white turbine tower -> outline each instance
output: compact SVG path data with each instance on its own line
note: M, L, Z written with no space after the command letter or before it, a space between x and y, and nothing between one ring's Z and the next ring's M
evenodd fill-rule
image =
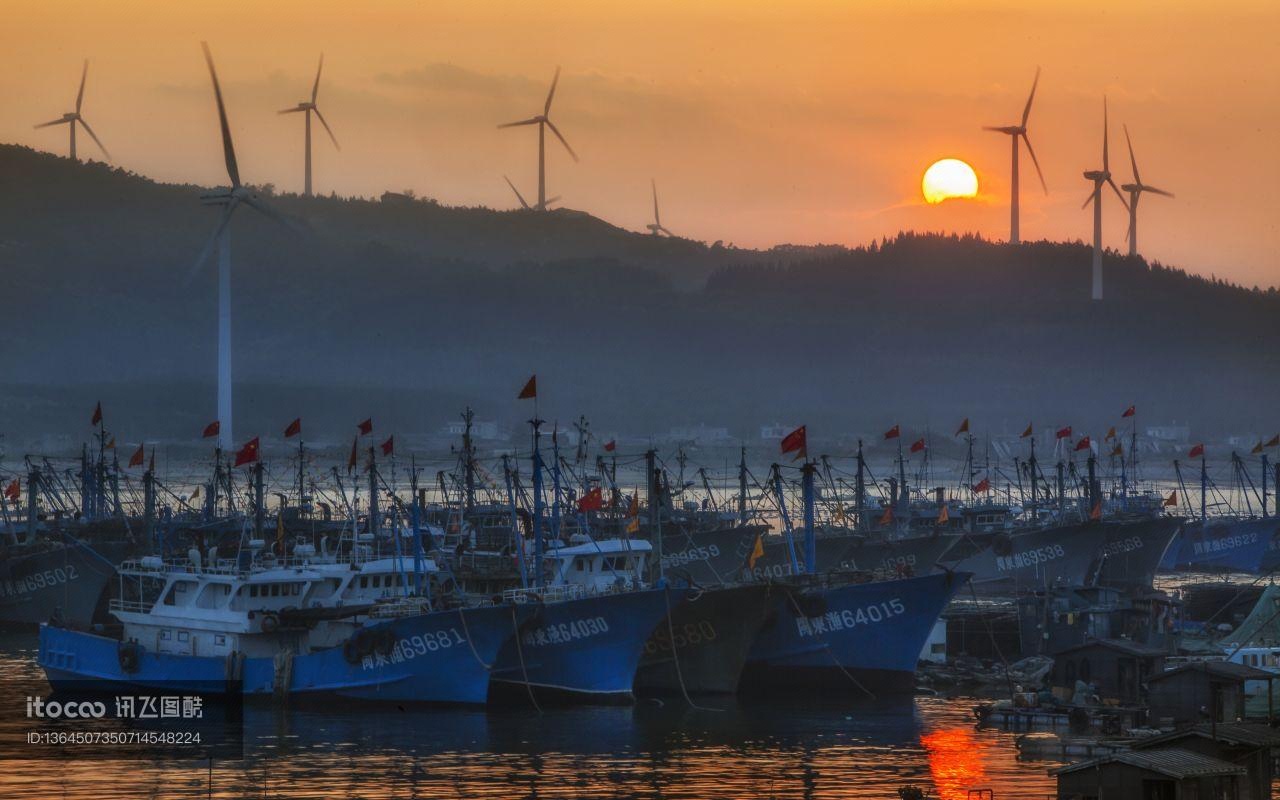
M1019 138L1024 142L1032 159L1044 191L1047 195L1047 186L1027 134L1027 124L1041 69L1037 68L1032 87L1022 115L1020 124L1007 126L985 126L984 130L1003 133L1011 136L1012 154L1011 183L1011 204L1010 211L1011 217L1010 244L1018 244L1020 240L1019 175Z
M1143 192L1148 192L1172 198L1173 194L1169 192L1149 185L1143 184L1140 178L1132 145L1126 125L1124 128L1132 165L1133 179L1132 183L1122 185L1121 189L1129 193L1129 226L1127 237L1129 244L1129 256L1137 256L1137 211L1140 197Z
M1122 203L1128 210L1128 205L1113 179L1109 170L1107 104L1104 96L1104 110L1103 161L1102 170L1084 171L1083 176L1094 183L1093 190L1081 208L1086 208L1093 202L1094 219L1092 269L1092 300L1103 300L1102 266L1102 186L1107 183L1111 186Z
M231 268L229 223L236 208L242 204L249 206L275 221L288 224L286 220L269 207L255 194L241 183L228 121L213 60L207 43L201 42L212 81L219 118L226 170L231 184L227 190L220 189L201 196L202 204L222 207L217 226L193 266L188 277L189 282L208 259L216 245L218 253L218 398L219 444L225 450L229 450L233 441L231 361L231 310L230 277Z
M76 135L76 127L77 123L84 126L85 130L101 150L109 162L111 158L110 154L81 114L88 68L88 60L85 60L82 72L82 77L75 103L75 110L64 114L61 118L35 125L34 128L38 129L67 123L69 127L70 147L70 159L77 160Z
M658 198L656 192L656 182L651 178L654 207L654 222L646 226L652 235L657 236L663 234L675 238L673 234L661 224L659 211Z
M335 136L325 120L317 104L317 96L324 60L323 53L321 55L310 100L301 102L296 107L280 110L278 114L285 114L305 112L305 172L304 195L310 197L312 193L312 153L311 130L311 116L313 112L328 134L336 149L341 150Z
M533 208L537 210L547 210L547 206L551 201L546 198L545 189L545 129L550 128L553 133L561 142L575 162L579 161L578 157L566 140L549 118L549 113L561 69L557 67L551 86L544 105L544 110L542 114L526 119L497 126L503 128L538 124L539 137L538 164L538 202Z
M533 210L519 191L507 176L503 175L504 179L515 195L524 210ZM549 206L560 199L559 196L546 199L546 205Z

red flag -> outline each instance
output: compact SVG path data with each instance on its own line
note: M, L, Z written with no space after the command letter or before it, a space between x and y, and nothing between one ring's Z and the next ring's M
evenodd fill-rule
M149 463L148 470L150 473L154 474L155 470L155 448L153 447Z
M381 444L381 451L384 456L390 456L394 454L394 436L390 436L386 441Z
M1071 426L1067 426L1058 430L1056 433L1056 438L1059 440L1066 438L1069 438L1072 434L1072 430Z
M1094 521L1101 520L1102 516L1102 501L1098 500L1090 513L1090 519Z
M605 444L603 449L607 452L614 452L616 448L616 440L611 440Z
M1130 405L1122 414L1122 418L1126 418L1133 417L1136 413L1136 408L1134 405Z
M973 493L980 494L989 491L990 487L989 479L985 478L977 484L973 486Z
M348 473L351 473L355 469L357 462L357 447L358 437L354 437L352 446L347 466Z
M292 421L285 430L284 433L284 438L290 438L301 433L301 421L300 417Z
M1259 454L1263 452L1264 448L1263 444L1261 440L1252 448L1251 453L1254 454Z
M203 431L202 438L208 438L218 436L220 432L220 421L216 420L206 426Z
M518 395L519 400L536 398L537 392L536 374L533 374L528 380Z
M879 520L879 525L884 526L889 525L894 520L893 510L893 506L890 505L885 507L884 513Z
M1028 438L1033 436L1033 424L1029 423L1027 427L1021 435L1020 438Z
M602 490L598 486L593 488L579 499L577 505L578 511L581 513L594 510L601 510L604 504Z
M915 453L924 450L926 447L925 439L921 438L915 442L910 446L910 452Z
M101 404L98 400L91 418L91 425L97 425L102 422L103 417Z
M1190 458L1203 457L1205 452L1203 444L1197 444L1189 451L1188 456Z
M1074 451L1089 450L1091 446L1090 439L1088 436L1084 436L1074 447Z
M369 418L357 425L360 435L368 435L372 433L373 427L371 418Z
M965 418L959 427L954 435L957 436L963 433L968 433L970 429L969 424L969 419Z
M1177 490L1173 490L1168 498L1163 501L1163 506L1168 507L1178 506L1177 494Z
M255 462L259 460L259 437L254 437L237 452L233 466L238 467L246 464Z
M883 435L885 440L899 438L900 436L900 426L895 424L895 425Z
M807 439L806 426L801 426L796 429L784 437L781 442L781 450L782 454L794 452L798 453L797 458L803 458L807 457Z
M4 491L6 497L15 503L20 499L21 493L20 485L18 479L15 478L7 485Z
M1109 428L1109 430L1104 438L1104 442L1109 441L1116 438L1116 430L1114 426Z
M1266 442L1263 446L1268 448L1273 447L1280 446L1280 434L1278 434Z
M132 455L128 464L130 468L142 465L145 457L145 448L143 444L140 444L137 449Z

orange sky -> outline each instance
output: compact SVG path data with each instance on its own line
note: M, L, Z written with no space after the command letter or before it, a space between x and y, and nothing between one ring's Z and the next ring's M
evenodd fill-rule
M1107 92L1112 108L1112 168L1121 184L1130 178L1120 123L1129 123L1144 180L1178 195L1143 199L1140 242L1147 257L1250 284L1280 285L1278 222L1280 106L1280 5L1273 2L974 2L921 0L911 3L755 2L423 2L416 0L221 2L8 0L0 33L0 139L64 153L65 128L31 129L72 107L82 58L92 59L83 112L122 166L167 181L223 182L212 96L197 43L209 39L222 77L245 180L300 191L302 119L274 113L306 97L320 50L327 56L319 103L344 149L316 138L316 190L366 195L407 187L450 204L513 205L504 172L528 195L536 193L536 129L496 130L496 124L536 114L556 64L564 69L552 116L583 159L576 166L557 145L549 154L549 192L619 225L640 229L649 219L648 179L657 178L665 224L678 234L757 247L784 242L860 243L904 229L976 231L1001 239L1008 234L1008 140L979 126L1017 122L1036 65L1044 70L1029 129L1051 192L1045 197L1023 157L1023 238L1088 239L1092 216L1079 208L1090 187L1079 173L1100 163L1101 95ZM983 181L979 199L926 206L919 195L919 177L931 162L946 155L968 160ZM1122 249L1127 217L1111 195L1105 205L1105 243Z

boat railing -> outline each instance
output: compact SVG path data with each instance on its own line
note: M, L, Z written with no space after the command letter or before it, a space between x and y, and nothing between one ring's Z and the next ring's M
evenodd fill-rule
M402 618L430 612L432 610L430 602L424 597L403 597L397 599L380 602L370 611L369 616L373 618L384 619Z
M586 586L578 584L563 584L537 588L516 588L504 590L502 596L504 603L519 604L542 602L557 602L582 598L591 594Z
M129 600L114 598L109 600L109 610L133 613L149 613L153 606L152 602L137 600Z

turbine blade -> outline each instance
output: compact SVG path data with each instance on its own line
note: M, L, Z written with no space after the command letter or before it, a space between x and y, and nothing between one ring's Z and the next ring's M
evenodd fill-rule
M323 52L320 56L316 77L315 79L311 96L311 101L313 105L316 102L322 69L324 61Z
M241 186L234 149L224 104L213 60L207 42L201 42L202 46L213 84L219 117L224 150L224 158L228 174L233 188Z
M1134 183L1141 185L1141 181L1139 175L1135 157L1129 133L1127 129L1127 123L1123 127L1124 129L1126 140L1131 161L1131 165L1134 178Z
M1129 207L1129 203L1121 191L1112 178L1108 177L1106 181L1111 187L1126 209L1126 211Z
M71 120L60 118L47 122L38 124L32 127L38 129L66 123Z
M558 195L547 199L545 202L544 207L549 205L560 200L562 198Z
M306 232L310 228L302 221L289 215L282 214L255 196L245 197L243 202L270 219L295 233Z
M1024 131L1021 135L1031 157L1044 192L1047 196L1047 185L1044 178L1039 164L1027 134Z
M294 107L285 109L278 111L278 114L298 113L305 110L301 105Z
M1133 233L1133 229L1135 220L1131 216L1129 224L1126 231L1125 242L1127 243L1131 240Z
M982 126L982 130L992 132L997 132L1006 133L1005 126Z
M1103 172L1109 172L1108 124L1107 101L1104 95L1104 125L1103 148Z
M658 229L670 237L675 238L675 235L666 228L662 226L658 226Z
M519 191L510 180L507 176L503 175L504 179L515 194L523 209L528 210L531 208Z
M1040 73L1040 67L1037 67L1032 87L1021 118L1021 127L1026 127L1039 79Z
M84 94L88 66L88 62L87 58L84 62L82 73L82 79L79 88L76 101L75 109L78 114L80 112Z
M535 117L527 119L498 125L498 129L520 126L536 124L540 121L539 118Z
M1144 185L1141 186L1141 191L1154 193L1160 195L1172 198L1176 195L1172 193L1155 187Z
M656 224L660 225L660 221L658 201L656 190L656 183L651 177L651 184L653 192L654 211L655 223Z
M1096 192L1096 188L1095 191L1091 192L1090 193L1081 207L1082 210L1088 207L1094 199Z
M560 67L557 65L551 86L544 105L544 116L550 113L549 112L556 89L560 72Z
M561 142L576 163L579 159L575 152L555 126L550 120L546 120L546 124Z
M233 201L223 208L218 224L193 264L182 285L189 285L211 254L215 247L218 239L223 230L228 224L237 201Z
M101 150L106 157L108 161L112 160L109 152L105 147L84 118L80 116L79 121L86 131Z
M341 150L340 146L336 139L336 138L326 120L325 120L318 107L314 107L314 111L317 117L328 134L332 142L337 150Z

